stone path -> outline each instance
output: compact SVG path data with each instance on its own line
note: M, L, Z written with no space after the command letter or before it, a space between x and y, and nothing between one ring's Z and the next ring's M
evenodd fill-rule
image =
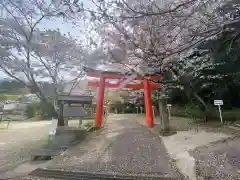
M133 119L127 116L121 115L114 115L110 117L104 130L78 145L68 150L60 156L55 158L47 165L46 169L74 172L106 173L109 174L123 174L130 175L128 174L147 175L145 174L161 177L169 177L179 179L183 179L183 176L178 171L178 170L172 161L168 156L165 148L160 138L155 135L145 127L142 126ZM28 176L23 179L36 179L36 177Z

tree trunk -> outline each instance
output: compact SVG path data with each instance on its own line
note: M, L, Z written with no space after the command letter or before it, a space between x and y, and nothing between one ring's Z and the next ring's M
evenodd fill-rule
M65 126L63 115L63 107L60 106L63 104L60 104L59 113L58 113L53 104L44 100L42 100L43 104L48 108L49 108L49 109L48 113L50 114L52 118L57 119L58 119L58 126Z
M168 132L170 129L170 124L168 115L167 106L167 99L160 99L158 102L159 110L160 118L160 122L161 130L165 132Z
M64 119L63 117L59 117L58 120L58 126L65 126Z
M208 120L210 111L208 106L204 101L196 92L193 85L192 85L190 81L186 84L184 82L182 83L181 84L179 80L179 83L184 86L184 90L188 97L189 95L188 93L187 95L186 89L190 88L189 89L191 93L192 91L193 96L199 101L204 108L204 109L203 112L204 110L205 119L206 123ZM177 70L173 69L171 69L172 73L178 77L180 77L180 76Z
M208 106L200 96L195 92L193 92L193 94L196 98L203 106L204 110L203 108L205 118L205 122L208 122L209 120L209 118L210 110Z

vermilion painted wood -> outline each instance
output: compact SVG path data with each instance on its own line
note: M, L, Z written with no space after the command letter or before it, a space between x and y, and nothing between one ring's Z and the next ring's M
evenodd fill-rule
M113 84L106 82L105 83L105 79L124 79L126 76L118 74L113 74L98 72L93 72L88 72L87 75L91 77L101 78L100 79L100 81L90 81L88 82L88 86L100 87L98 89L97 105L96 112L95 127L97 128L101 127L103 111L104 93L104 91L105 87L112 88L116 88L120 86L120 84ZM128 84L124 87L127 88L144 89L145 108L146 110L146 123L149 128L151 128L154 126L152 110L151 97L151 89L155 89L160 88L160 84L151 84L150 85L149 80L162 80L162 77L158 76L155 76L141 77L140 76L135 79L137 80L143 80L143 84Z
M102 73L98 72L87 72L87 74L89 77L93 77L98 78L102 75L105 79L122 79L124 76L125 75L115 74ZM144 77L147 78L151 80L162 80L162 77L160 76L156 76L150 75L152 76L148 76ZM142 80L145 78L141 77L137 77L136 80Z
M105 79L104 77L100 77L98 92L97 103L96 112L95 127L95 128L99 128L101 127L102 119L103 111L104 95L105 83Z
M127 88L140 89L144 89L144 84L128 84L124 87ZM88 84L88 86L95 87L99 87L100 82L98 81L89 81ZM106 82L105 83L105 87L110 88L117 88L121 85L119 84L113 84ZM150 88L153 89L158 89L160 88L160 84L150 84Z
M144 79L144 96L145 102L146 118L146 124L149 128L153 128L154 125L153 120L152 108L151 97L151 91L150 84L148 79Z

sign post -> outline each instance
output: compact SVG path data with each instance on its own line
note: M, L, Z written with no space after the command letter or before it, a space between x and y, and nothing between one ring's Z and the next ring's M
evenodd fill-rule
M222 125L223 123L222 115L221 108L222 104L223 106L223 100L214 100L214 105L217 106L218 106L220 118Z
M137 114L139 114L138 111L138 107L136 107Z
M153 117L155 118L155 106L152 106Z

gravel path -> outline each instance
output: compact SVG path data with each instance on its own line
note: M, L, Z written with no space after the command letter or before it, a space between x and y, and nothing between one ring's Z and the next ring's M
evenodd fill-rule
M226 140L226 141L213 144L199 148L198 148L191 153L194 157L196 160L196 172L199 180L205 179L214 180L239 180L240 178L240 153L239 155L240 149L240 138L236 137L235 139L231 140Z
M90 138L84 142L68 150L60 156L54 159L48 164L47 169L75 172L107 173L114 174L133 174L137 175L144 174L152 175L162 177L173 177L179 179L183 177L178 171L174 164L168 156L164 146L160 138L151 133L147 128L142 126L126 115L115 115L108 118L107 127L99 134ZM35 179L33 178L27 177L24 179Z

